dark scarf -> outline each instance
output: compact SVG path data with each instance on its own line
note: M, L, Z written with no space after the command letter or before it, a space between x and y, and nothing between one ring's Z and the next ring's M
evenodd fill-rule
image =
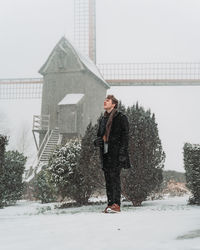
M108 117L108 122L107 120L106 126L105 133L103 137L104 142L108 142L109 137L112 124L113 119L115 114L116 114L117 110L117 109L114 108L111 112L112 113L109 113L106 111L105 110L104 117Z

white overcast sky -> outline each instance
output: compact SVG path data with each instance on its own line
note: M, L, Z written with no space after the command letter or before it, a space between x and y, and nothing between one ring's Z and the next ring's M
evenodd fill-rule
M112 62L199 62L200 26L200 0L96 0L97 14L97 63ZM73 33L74 27L74 4L73 0L0 0L0 78L31 77L39 76L38 71L40 67L44 62L59 39L64 35L72 41L74 37Z
M97 14L97 63L128 62L199 62L200 54L200 0L96 0ZM38 71L60 38L64 35L72 41L74 37L74 5L73 0L0 0L0 79L7 78L40 77ZM200 102L199 93L200 87L129 87L121 88L110 88L109 92L113 93L127 105L131 105L137 101L146 108L150 108L155 113L164 149L167 155L166 164L166 169L172 169L183 171L183 160L182 149L185 142L199 143L200 114L199 110ZM31 108L30 124L32 121L32 113L40 114L39 106L35 111ZM12 105L4 103L0 108L4 109L8 108L13 111ZM25 112L20 108L21 113ZM26 114L30 114L28 110Z

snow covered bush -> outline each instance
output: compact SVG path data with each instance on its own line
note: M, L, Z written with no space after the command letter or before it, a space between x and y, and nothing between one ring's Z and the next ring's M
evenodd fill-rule
M137 104L126 109L123 107L121 107L124 111L128 118L129 122L129 145L130 157L132 168L128 170L123 171L121 180L122 184L122 193L128 200L132 201L134 206L139 206L154 190L158 190L163 180L162 174L162 170L164 166L165 154L162 148L161 141L159 137L157 125L155 121L155 117L150 110L146 111L141 107Z
M49 172L47 170L47 166L43 166L40 172L37 174L36 175L33 182L33 195L36 199L41 201L42 203L46 203L53 202L57 200L56 191L56 187L51 183L50 182Z
M14 204L18 200L22 197L24 188L23 178L23 174L25 169L26 158L23 154L18 152L19 151L9 151L5 153L4 173L5 191L5 201L6 205Z
M59 195L64 199L66 197L70 198L75 201L79 204L86 204L90 196L90 192L85 188L84 183L84 176L80 172L78 166L79 159L81 150L81 142L78 138L74 140L69 140L65 146L56 149L50 158L49 162L48 169L50 176L50 180L55 186L58 190Z
M5 148L7 144L7 137L2 135L0 135L0 208L4 206L5 196L4 198L5 193L5 189L4 176L4 169L5 153Z
M191 204L195 204L200 205L200 145L198 144L193 144L185 143L184 148L184 166L186 173L186 178L187 186L191 192L192 193L192 197L189 199L189 203Z

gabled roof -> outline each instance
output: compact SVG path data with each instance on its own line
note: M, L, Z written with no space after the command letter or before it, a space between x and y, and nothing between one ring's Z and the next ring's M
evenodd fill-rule
M84 70L88 70L91 73L99 80L103 83L106 88L110 88L110 85L106 82L95 64L88 58L83 55L64 37L62 37L53 50L47 60L41 68L40 67L39 74L40 72L43 76L44 75L49 72L72 72Z
M84 96L84 94L80 94L74 93L72 94L68 94L57 104L60 105L67 105L78 104Z

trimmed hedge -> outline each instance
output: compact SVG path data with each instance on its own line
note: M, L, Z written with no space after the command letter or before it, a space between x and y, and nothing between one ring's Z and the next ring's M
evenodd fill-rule
M137 104L127 108L122 107L123 112L127 115L129 122L129 149L130 157L132 168L123 171L121 180L122 188L122 193L126 199L130 200L134 206L140 206L142 202L146 200L146 198L154 192L159 190L163 180L162 172L164 167L165 158L165 154L163 150L161 141L159 137L159 133L158 126L155 120L155 116L150 110L146 110L141 106Z
M4 206L5 200L5 187L4 174L4 170L5 154L5 150L8 140L7 142L7 137L0 134L0 208Z
M9 151L5 152L4 172L5 192L5 205L14 205L17 201L18 200L22 198L24 189L23 176L23 175L25 168L25 164L27 159L23 154L18 152L19 151Z
M57 199L56 193L56 189L50 182L49 172L47 170L47 166L43 166L40 172L37 174L36 175L33 181L33 197L38 200L39 200L43 203L55 202Z
M200 146L199 144L195 144L185 143L184 148L184 166L186 173L186 180L188 189L191 191L192 195L189 200L189 204L193 204L200 205Z

